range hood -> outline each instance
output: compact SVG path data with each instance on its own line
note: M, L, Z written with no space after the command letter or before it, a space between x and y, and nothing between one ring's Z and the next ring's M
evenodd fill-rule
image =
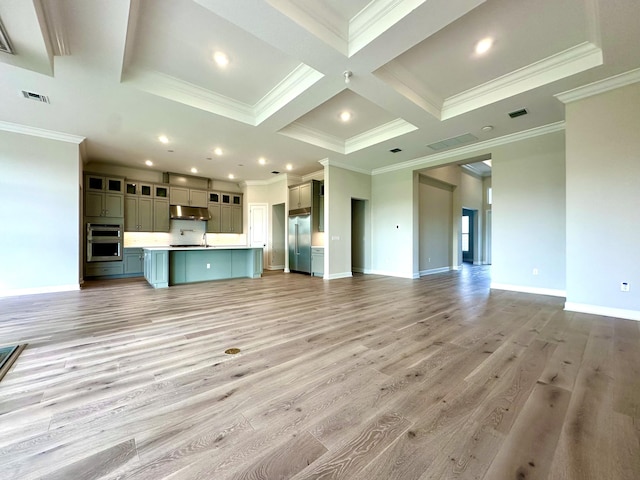
M191 220L201 220L206 221L210 219L210 216L207 208L184 206L174 205L170 205L170 219Z

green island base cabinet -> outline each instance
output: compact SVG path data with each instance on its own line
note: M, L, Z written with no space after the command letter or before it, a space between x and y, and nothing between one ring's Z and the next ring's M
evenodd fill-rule
M165 288L169 286L169 254L168 250L144 249L144 276L148 283L155 288Z
M155 288L163 288L172 285L236 278L261 278L263 270L263 253L262 248L243 247L177 248L161 249L156 247L145 249L145 255L144 275L149 284Z

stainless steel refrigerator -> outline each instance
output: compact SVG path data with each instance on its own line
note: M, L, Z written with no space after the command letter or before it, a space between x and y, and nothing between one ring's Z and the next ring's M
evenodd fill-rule
M290 215L288 224L289 254L289 270L292 271L311 273L311 214L305 214L303 215Z

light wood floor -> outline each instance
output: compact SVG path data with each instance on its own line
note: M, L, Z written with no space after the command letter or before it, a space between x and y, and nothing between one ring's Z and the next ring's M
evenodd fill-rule
M89 283L83 291L0 300L0 345L22 342L30 343L0 385L0 479L12 479L283 479L408 480L417 479L640 479L640 322L563 312L563 299L489 290L488 268L474 268L412 280L367 275L329 281L297 274L271 273L261 279L234 280L153 290L140 279ZM238 356L223 353L231 346L242 349Z

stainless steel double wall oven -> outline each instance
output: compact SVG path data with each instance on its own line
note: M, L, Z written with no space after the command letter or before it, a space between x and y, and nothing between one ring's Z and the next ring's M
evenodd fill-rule
M119 261L123 259L123 226L120 224L108 224L86 223L86 246L87 262Z

